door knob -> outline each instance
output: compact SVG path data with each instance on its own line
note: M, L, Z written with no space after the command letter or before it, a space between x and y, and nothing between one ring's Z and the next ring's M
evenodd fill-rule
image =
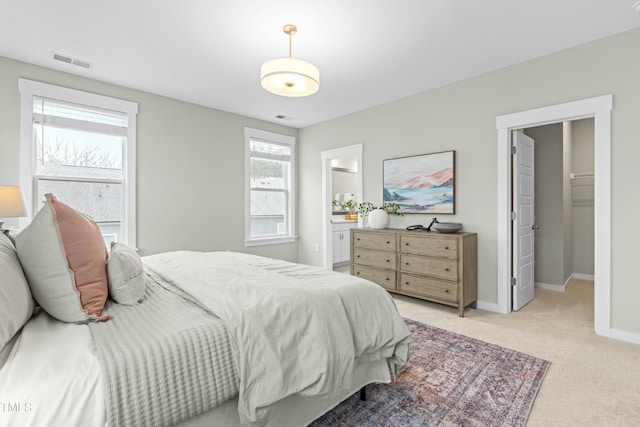
M531 226L532 230L539 230L540 226L541 225L536 224L532 224Z

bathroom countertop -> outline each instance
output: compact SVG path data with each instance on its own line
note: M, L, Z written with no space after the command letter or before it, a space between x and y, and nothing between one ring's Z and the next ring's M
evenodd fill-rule
M347 220L343 218L335 218L330 221L334 224L345 223L356 223L359 221L355 220Z

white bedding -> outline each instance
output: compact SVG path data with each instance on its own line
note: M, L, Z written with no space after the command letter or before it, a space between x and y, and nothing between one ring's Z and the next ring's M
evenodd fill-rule
M89 329L86 325L64 323L54 319L42 311L34 316L23 328L8 350L8 357L0 371L0 427L32 427L105 426L105 408L104 391L100 365Z

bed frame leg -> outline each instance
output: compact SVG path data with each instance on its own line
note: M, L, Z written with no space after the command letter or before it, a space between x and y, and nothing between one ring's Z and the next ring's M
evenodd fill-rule
M360 400L362 401L366 401L366 386L363 386L360 390Z

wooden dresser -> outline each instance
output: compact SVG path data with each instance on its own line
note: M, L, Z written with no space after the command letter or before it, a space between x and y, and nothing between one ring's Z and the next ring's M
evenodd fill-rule
M350 233L351 251L351 274L370 280L382 286L391 292L458 307L459 315L463 317L465 307L471 305L475 308L477 297L477 233L451 233L426 232L421 230L352 228Z

